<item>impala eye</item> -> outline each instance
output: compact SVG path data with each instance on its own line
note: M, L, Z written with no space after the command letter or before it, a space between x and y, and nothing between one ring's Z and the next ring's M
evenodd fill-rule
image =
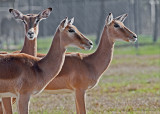
M35 23L37 24L40 20L41 19L37 19Z
M114 26L115 28L119 28L121 26L119 24L115 23Z
M71 29L67 30L70 32L75 32L75 30Z

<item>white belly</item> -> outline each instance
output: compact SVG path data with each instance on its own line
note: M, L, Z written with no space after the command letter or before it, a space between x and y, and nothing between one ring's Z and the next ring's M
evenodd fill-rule
M73 90L65 89L60 89L58 90L46 90L42 91L45 93L54 94L60 94L69 93L73 93L74 91Z
M0 97L16 97L16 94L10 93L11 92L7 92L5 93L0 93Z

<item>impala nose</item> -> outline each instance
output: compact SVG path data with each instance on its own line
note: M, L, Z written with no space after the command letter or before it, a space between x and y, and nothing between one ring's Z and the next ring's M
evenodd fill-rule
M93 45L92 41L89 41L89 44L88 49L92 49Z
M89 44L92 46L93 44L90 40Z
M133 38L136 39L138 37L135 35L133 35Z
M136 42L137 40L137 36L138 35L134 34L132 39L131 40L132 42Z
M30 31L28 33L28 37L31 38L35 37L34 36L34 32Z
M33 32L29 31L28 33L30 36L34 34Z

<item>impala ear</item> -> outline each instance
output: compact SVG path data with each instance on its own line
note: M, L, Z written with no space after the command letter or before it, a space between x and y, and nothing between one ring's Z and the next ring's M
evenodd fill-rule
M9 11L13 16L16 20L17 19L23 20L23 13L22 13L19 11L15 9L9 9Z
M113 17L112 13L108 13L110 14L108 15L106 21L106 25L108 25L113 21Z
M50 16L50 14L52 10L52 8L48 8L46 9L40 13L38 14L40 15L38 15L40 19L45 19Z
M59 31L63 31L68 24L68 17L65 18L65 19L61 21L59 29L61 30Z
M72 18L68 21L69 22L67 23L72 25L74 22L74 17Z
M120 20L118 21L125 22L123 21L127 18L128 14L125 14L121 15L115 18L115 20Z

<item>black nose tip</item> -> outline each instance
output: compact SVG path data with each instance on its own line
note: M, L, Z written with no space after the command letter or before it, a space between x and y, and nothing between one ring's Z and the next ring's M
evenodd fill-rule
M137 36L135 35L133 35L133 38L137 38Z
M88 43L91 45L93 45L93 43L91 42Z

